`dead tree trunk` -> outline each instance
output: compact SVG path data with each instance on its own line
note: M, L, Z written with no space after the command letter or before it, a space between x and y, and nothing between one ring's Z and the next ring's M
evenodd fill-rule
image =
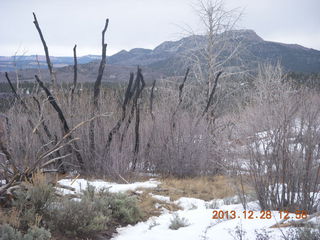
M73 105L74 93L77 86L77 56L76 51L77 45L75 45L73 49L74 57L74 68L73 66L74 72L73 85L71 89L71 105Z
M179 108L182 103L182 97L184 86L189 74L190 69L188 67L184 77L183 81L179 86L179 99L178 104L176 108L171 117L171 132L172 130L172 133L175 128L175 117Z
M113 139L114 134L115 134L118 132L126 117L127 104L129 103L132 97L131 90L132 85L134 77L134 73L130 73L130 76L128 85L126 90L125 95L124 101L122 105L122 113L121 117L117 123L112 129L109 133L105 149L106 149L106 157L109 157L110 151L111 143Z
M106 22L104 28L102 32L102 58L99 66L98 75L94 85L93 105L92 114L92 118L99 110L99 105L98 101L101 89L101 83L106 63L106 55L107 45L105 42L105 33L108 27L109 21L109 19L106 19ZM95 146L95 136L94 132L95 126L95 121L91 121L90 124L89 129L89 133L90 149L92 154L94 154Z
M56 85L56 81L54 72L53 71L53 66L51 62L48 48L46 42L44 38L40 27L35 13L33 13L34 21L35 22L33 22L39 34L42 44L44 48L46 59L46 60L48 67L50 75L51 81L54 87Z
M74 152L75 154L81 170L84 170L84 162L80 153L80 151L78 145L74 140L71 134L68 133L70 133L70 129L67 122L61 109L57 103L54 97L49 90L43 83L36 74L35 77L40 86L45 92L47 96L50 103L55 110L58 114L60 120L63 126L63 135L68 135L68 139L73 142L72 143L73 147L69 145L68 145L70 152Z
M134 108L136 109L135 114L136 114L135 127L135 143L133 153L132 169L133 171L136 169L137 159L138 161L138 156L140 149L140 108L139 99L145 86L145 84L143 76L139 67L137 73L139 77L139 80L137 86L137 95L135 99L134 100ZM141 83L141 88L140 85L140 81Z
M216 76L213 87L208 100L207 103L207 104L202 114L202 117L208 112L209 108L212 103L213 97L216 91L216 90L218 83L219 78L222 73L222 71L220 71Z
M149 157L151 145L151 142L154 137L155 127L155 116L153 112L154 91L155 90L156 80L154 80L152 85L150 94L149 103L149 110L152 121L152 129L147 142L145 152L145 159L144 163L145 163L144 169L147 170L149 165Z
M135 83L131 92L131 97L133 97L133 103L131 109L130 114L128 117L128 119L122 133L120 143L120 151L122 151L122 146L126 135L135 113L136 107L134 103L138 100L145 85L145 83L143 79L143 76L141 72L141 70L138 66L137 75L135 81ZM143 82L142 85L143 86L140 90L138 86L139 85L141 80L140 80L141 78ZM142 79L141 77L142 75Z

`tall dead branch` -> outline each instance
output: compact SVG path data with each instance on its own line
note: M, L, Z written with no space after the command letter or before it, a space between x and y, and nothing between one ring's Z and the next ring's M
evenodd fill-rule
M93 103L93 107L92 116L94 116L99 109L99 105L98 101L101 89L101 83L106 63L106 55L107 45L105 42L105 34L108 27L109 21L109 19L106 19L105 25L103 30L102 33L102 56L99 67L98 74L97 78L94 85ZM91 123L90 121L89 132L90 148L92 153L94 153L95 147L95 137L94 133L95 123L93 120Z
M152 85L150 94L149 103L149 111L151 116L152 122L152 129L147 142L145 150L145 159L146 163L150 163L149 162L149 157L151 145L151 142L154 137L155 127L155 116L153 112L153 105L154 97L154 93L156 82L156 80L154 80ZM145 165L146 166L148 164L145 164Z
M222 71L220 71L216 76L213 87L212 88L211 92L209 96L209 98L207 102L207 104L202 114L202 117L207 113L212 102L214 94L215 94L218 83L219 78L222 73Z
M133 153L132 170L134 171L136 167L137 159L138 161L138 156L140 149L140 105L138 101L138 100L141 96L142 90L143 90L145 86L145 82L140 68L138 68L138 70L137 74L139 77L139 81L137 85L137 95L135 99L134 100L134 105L136 110L135 114L136 118L135 123L135 143ZM141 88L140 85L140 81L141 83Z
M109 19L106 19L105 26L102 32L102 58L99 66L98 75L94 85L94 90L93 103L95 108L98 109L98 100L100 93L102 77L103 75L106 63L106 55L107 45L105 42L105 33L108 27L109 21Z
M63 126L63 131L65 136L66 135L68 134L68 139L71 140L69 141L74 140L72 136L70 133L70 129L67 122L61 109L57 103L54 97L49 90L43 83L36 74L35 77L39 85L45 92L47 96L50 103L55 110L58 114L60 120ZM74 151L81 170L84 170L84 162L80 153L79 147L75 141L73 141L72 145L74 146L72 148L69 144L69 149L71 152Z
M49 140L52 141L53 144L56 144L58 138L55 133L54 136L53 136L48 127L46 123L45 122L45 118L44 120L42 109L39 100L34 96L33 95L33 100L34 100L37 106L38 110L39 118L40 116L39 123L41 124L44 131ZM63 174L64 172L65 174L65 169L63 165L61 158L58 162L58 171ZM61 155L59 151L56 151L55 157L50 155L50 158L61 157Z
M51 80L53 85L57 84L56 83L55 75L54 74L53 70L53 66L51 62L48 48L46 42L44 38L40 27L35 13L33 12L34 21L33 22L39 34L42 44L44 48L46 59L46 60L48 67L50 75Z
M11 90L13 93L15 97L21 104L25 109L25 110L29 111L29 110L26 104L22 99L15 89L9 77L8 72L5 72L5 76L11 89Z
M108 137L105 149L106 149L106 155L108 158L110 151L111 143L113 139L114 134L115 134L118 132L126 117L126 113L127 105L130 101L132 97L131 93L131 89L134 77L134 73L130 73L130 76L128 85L125 93L125 97L122 106L122 113L121 117L116 124L111 130L108 135Z
M73 104L73 98L75 90L77 86L77 55L76 51L77 45L75 45L73 49L74 59L74 67L73 65L74 72L73 85L71 89L71 104Z
M131 107L131 110L129 115L125 126L121 135L120 146L120 151L122 151L122 145L130 125L134 116L134 115L136 108L136 104L135 104L140 96L145 85L145 84L142 73L141 74L141 69L138 67L135 83L132 90L130 94L131 97L133 97L133 103ZM142 81L141 87L139 90L138 84L140 87L140 82L142 78L143 83Z
M190 70L188 67L187 70L185 74L184 78L182 82L179 86L179 99L178 104L176 108L171 117L171 125L172 131L175 127L175 117L180 106L182 102L182 96L185 83L188 77L188 75Z
M182 83L179 85L179 102L178 107L182 102L182 95L183 89L189 73L190 69L191 68L187 68L187 72L186 70L185 76Z
M149 109L152 120L155 121L155 117L153 113L153 105L154 95L154 91L156 83L156 80L154 80L151 88L150 99L149 103L150 101Z

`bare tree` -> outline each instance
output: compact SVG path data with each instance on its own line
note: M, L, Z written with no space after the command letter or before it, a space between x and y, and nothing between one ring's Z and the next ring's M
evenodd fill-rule
M98 112L99 108L99 103L98 101L100 93L101 84L104 71L106 63L106 55L107 45L105 42L105 34L108 27L109 21L109 19L106 19L105 25L103 30L102 33L102 56L99 67L98 74L97 78L94 85L93 104L92 116L93 116ZM95 136L94 134L95 122L91 120L89 129L90 133L89 138L90 136L90 148L92 153L94 153L95 147Z
M319 104L319 97L309 90L299 89L294 89L290 83L285 81L285 76L280 66L264 65L260 67L254 86L250 100L238 123L238 128L244 142L244 156L239 157L250 161L247 163L243 163L249 171L250 179L256 193L262 209L269 209L293 211L300 209L312 212L316 211L319 205L318 194L320 185L319 172L320 170L318 161L320 154L320 131L319 127L320 115L319 107L315 107Z
M242 14L238 9L233 9L229 10L226 8L223 0L199 0L194 7L201 21L203 29L203 37L192 33L195 47L194 46L194 51L189 51L186 57L187 63L191 68L191 73L195 79L197 84L196 88L200 88L199 103L201 104L210 102L209 107L215 108L221 102L225 100L232 95L234 91L239 91L238 87L223 92L221 91L216 91L209 102L211 91L216 83L215 81L219 72L223 71L224 74L220 81L228 77L242 72L242 68L230 68L229 66L231 61L239 60L239 54L242 45L241 41L236 40L238 32L234 31L237 23ZM222 88L225 84L219 83L216 88Z

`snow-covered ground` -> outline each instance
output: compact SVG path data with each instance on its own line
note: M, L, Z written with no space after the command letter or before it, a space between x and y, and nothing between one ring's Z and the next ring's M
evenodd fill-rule
M240 239L238 234L242 233L242 239L255 240L258 233L267 233L271 239L280 240L292 229L288 228L269 228L280 222L280 213L276 211L271 212L271 219L261 219L261 215L260 208L257 201L249 202L246 209L247 217L250 210L253 211L252 219L245 218L243 211L246 211L241 204L229 204L236 201L237 197L227 201L222 199L214 199L210 201L205 201L200 199L183 197L173 202L166 196L157 195L150 193L151 196L158 200L180 206L182 210L172 212L163 207L161 215L157 217L150 217L147 221L138 223L133 226L128 226L116 229L118 233L113 236L112 240L175 240L180 239L189 240L209 240L214 239L229 240ZM120 184L101 181L88 181L84 179L78 179L74 181L69 179L59 180L59 183L76 189L76 193L79 193L86 188L89 184L94 186L98 189L107 188L111 192L124 192L129 190L141 193L141 188L155 188L161 183L154 179L144 182L138 182L130 184ZM229 219L225 218L219 219L213 219L213 212L221 210L224 212L229 211L229 215L233 210L236 215L235 219ZM185 226L176 230L170 229L170 224L174 218L183 219ZM311 220L320 224L320 218L316 219ZM289 214L289 217L295 218L295 214ZM69 193L69 192L63 189L64 193ZM139 187L140 191L136 191Z
M183 209L175 212L164 211L163 214L158 217L151 217L148 221L139 223L133 226L129 226L117 229L118 233L111 239L118 240L175 240L179 239L202 240L206 239L211 240L221 239L222 240L230 240L239 239L237 232L241 229L243 233L242 239L256 239L257 233L261 233L266 230L271 239L283 239L282 236L290 229L269 228L273 225L280 221L279 212L272 212L272 219L260 219L261 214L257 202L250 202L247 211L251 210L254 211L253 219L244 219L243 214L244 209L241 204L225 205L221 205L218 209L210 208L212 202L206 202L202 200L189 198L181 198L174 203L178 203ZM212 219L214 210L219 210L228 211L234 210L238 216L237 218L228 220L229 219ZM173 230L169 228L172 220L177 215L180 219L184 218L187 226L179 228L178 230Z
M98 191L101 189L108 189L108 191L113 192L125 192L130 190L133 191L139 188L153 188L157 187L160 183L161 182L154 180L156 179L150 179L149 181L143 182L137 182L129 184L121 184L109 182L106 182L101 180L97 180L91 181L84 179L75 179L77 180L69 179L63 179L58 182L59 183L66 186L72 187L76 190L74 191L73 191L65 189L60 189L58 190L65 194L74 193L80 193L87 188L88 184L95 187Z

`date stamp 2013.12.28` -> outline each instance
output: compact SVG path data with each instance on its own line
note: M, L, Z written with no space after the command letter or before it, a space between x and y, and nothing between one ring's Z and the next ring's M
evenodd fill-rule
M296 210L295 212L283 211L272 211L268 210L256 211L247 210L243 211L229 210L214 210L212 213L212 219L265 219L271 219L275 217L286 220L290 219L294 220L305 219L308 217L308 212L304 210Z

